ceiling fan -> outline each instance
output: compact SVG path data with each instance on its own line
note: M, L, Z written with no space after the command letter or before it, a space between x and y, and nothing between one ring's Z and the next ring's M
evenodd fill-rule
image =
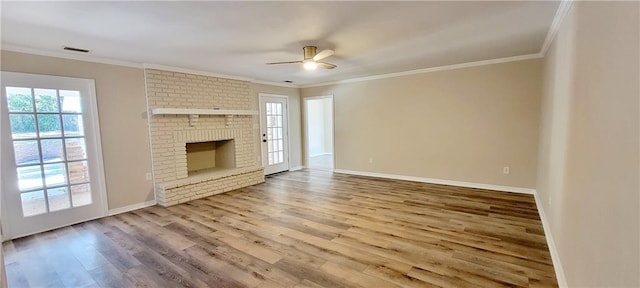
M331 56L334 54L334 50L327 49L317 52L317 46L303 46L304 60L298 61L291 61L279 62L265 63L269 65L280 64L287 64L302 63L304 68L307 70L314 70L318 67L329 69L333 69L337 67L336 65L324 62L320 62L318 61Z

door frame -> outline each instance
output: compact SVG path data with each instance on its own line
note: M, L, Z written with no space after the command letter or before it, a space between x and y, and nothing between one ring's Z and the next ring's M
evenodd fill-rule
M108 215L108 200L106 186L99 119L96 94L95 80L85 78L38 74L1 71L3 79L19 77L25 77L26 80L21 79L17 80L17 85L24 83L28 84L32 81L37 81L44 86L50 86L54 87L61 81L83 81L82 85L87 85L87 95L81 99L87 101L84 107L88 107L91 118L90 123L85 123L85 129L91 129L91 140L95 149L94 153L95 169L94 173L98 179L92 179L91 182L95 182L98 197L101 205L98 206L100 210L98 216L88 218L52 227L36 230L32 233L28 233L22 232L14 227L11 227L11 223L15 223L12 213L8 212L7 206L5 185L7 180L16 181L15 179L7 179L6 166L14 164L6 164L9 160L14 158L12 151L4 151L9 149L6 144L1 147L0 154L12 157L2 157L4 161L0 166L2 182L4 183L1 189L3 193L0 194L2 207L1 211L1 215L3 231L3 240L13 239L79 223L104 217ZM0 131L0 139L4 139L4 134L9 133L10 129L9 123L5 121L1 121ZM0 109L0 118L9 117L4 114L4 109ZM0 95L5 98L5 91L1 91ZM0 87L3 90L6 84L2 83ZM7 99L0 99L2 101L6 104Z
M303 112L304 132L303 130L304 143L305 143L303 151L305 163L306 168L310 168L309 165L310 160L309 149L309 145L310 145L308 140L309 134L307 105L309 100L331 99L331 103L332 109L331 113L332 137L332 157L333 155L332 164L332 172L336 172L336 165L335 132L335 98L333 94L329 94L327 95L316 96L308 97L304 97L302 106Z
M0 243L2 243L5 237L2 229L4 222L2 222L7 220L3 216L2 211L5 211L3 198L4 196L3 185L0 184ZM4 256L3 249L0 249L0 287L7 287L6 270L5 271ZM4 141L0 141L0 163L2 163L2 149ZM0 164L0 180L2 179L2 175L3 165ZM0 127L2 127L3 118L0 113ZM1 136L1 131L0 134Z
M265 124L263 120L266 112L264 108L261 104L264 97L269 97L286 99L285 100L287 111L286 131L287 143L287 156L285 160L287 164L288 168L287 172L291 170L290 154L291 150L291 143L289 130L290 126L289 123L291 119L290 105L289 96L285 95L265 93L258 93L259 119L259 135L258 135L260 150L260 163L264 168L264 163L265 159L263 159L264 155L262 137L262 130L263 124Z

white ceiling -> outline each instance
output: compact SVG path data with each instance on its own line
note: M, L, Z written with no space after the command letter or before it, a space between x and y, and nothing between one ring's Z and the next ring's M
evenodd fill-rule
M47 51L60 51L64 45L91 50L90 56L140 63L148 63L238 76L264 81L280 82L290 80L299 85L319 83L477 61L539 53L560 2L554 1L470 2L155 2L10 2L2 1L1 6L1 44ZM265 62L302 60L302 46L315 45L320 49L335 49L335 55L324 60L339 66L332 70L305 71L297 64L268 66Z

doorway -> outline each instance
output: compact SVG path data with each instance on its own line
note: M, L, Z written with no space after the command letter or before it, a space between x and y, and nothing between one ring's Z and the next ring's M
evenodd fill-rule
M95 91L94 80L29 74L2 72L2 96L0 108L2 123L0 137L2 141L2 193L4 207L2 216L5 236L9 239L32 234L105 216L107 211Z
M288 96L267 94L259 93L260 109L262 161L264 169L264 174L267 175L287 171L289 170L289 154L288 131Z
M334 171L334 131L333 96L320 96L318 97L310 97L304 99L306 136L306 153L307 167L310 169L316 169Z

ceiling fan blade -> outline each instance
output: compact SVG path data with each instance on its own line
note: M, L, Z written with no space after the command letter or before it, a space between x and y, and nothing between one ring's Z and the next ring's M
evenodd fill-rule
M268 65L281 64L288 64L303 63L303 61L286 61L284 62L278 62L264 63Z
M337 67L336 65L328 63L322 62L317 62L318 66L328 69L333 69Z
M330 49L325 49L316 54L313 58L314 61L318 61L322 59L326 58L333 55L334 53L334 51Z

